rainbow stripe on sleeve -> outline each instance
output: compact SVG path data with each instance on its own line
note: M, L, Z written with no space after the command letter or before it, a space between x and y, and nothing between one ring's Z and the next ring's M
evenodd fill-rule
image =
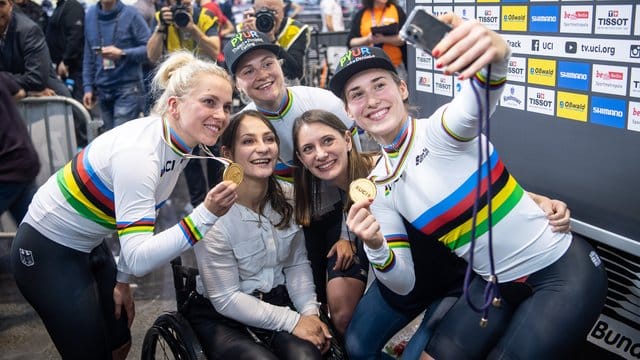
M411 248L407 240L407 234L391 234L391 235L384 236L390 249L388 258L386 260L383 264L371 264L375 269L381 272L387 272L393 268L395 264L395 256L394 249L405 248Z
M198 229L189 215L180 221L178 225L183 233L189 244L194 245L197 241L201 240L203 236Z
M500 88L501 86L505 85L507 80L506 77L502 77L497 79L491 79L488 83L487 81L486 74L483 73L479 71L480 72L476 72L476 73L472 79L480 86L483 88L487 88L487 82L490 90L495 90Z
M144 218L134 222L117 222L117 232L120 237L127 235L142 233L153 233L155 225L155 218Z
M446 198L419 216L412 224L426 235L437 237L443 244L454 251L470 242L471 236L473 209L477 185L476 171L468 179ZM492 222L495 227L518 203L525 192L509 173L495 151L490 157L492 182L491 186ZM488 231L488 209L486 197L487 187L487 174L486 167L483 163L481 174L482 180L480 191L481 200L477 217L476 237L480 237Z
M114 194L102 181L97 175L86 157L91 146L88 146L80 152L68 163L56 173L56 177L57 183L63 195L69 204L82 216L109 229L116 229L114 205Z

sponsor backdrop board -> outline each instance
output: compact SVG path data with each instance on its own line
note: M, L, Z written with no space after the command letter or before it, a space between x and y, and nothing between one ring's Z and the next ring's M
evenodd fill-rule
M569 204L576 231L599 243L599 248L613 264L622 266L610 274L610 297L603 315L590 334L588 341L608 351L606 358L611 354L630 359L640 357L640 288L640 205L640 7L635 0L599 1L566 1L478 0L474 3L450 0L424 1L407 0L408 12L417 4L437 15L450 10L468 19L473 18L502 34L511 46L513 55L510 61L505 89L491 121L491 138L508 168L526 189L560 199ZM409 88L414 90L411 95L411 103L418 106L421 116L427 116L458 93L459 83L455 77L447 76L435 68L433 59L427 54L409 47L408 55L409 73Z

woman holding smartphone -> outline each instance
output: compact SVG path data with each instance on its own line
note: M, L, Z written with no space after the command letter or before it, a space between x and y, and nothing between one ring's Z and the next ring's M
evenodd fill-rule
M409 235L407 239L413 254L419 255L420 261L413 264L416 278L414 287L409 294L400 295L387 288L385 284L375 279L357 306L346 335L346 347L351 359L375 359L382 356L382 348L395 333L405 326L424 310L444 297L458 297L461 293L465 264L448 249L437 241L423 241L415 229L407 224L406 230L416 232L415 236ZM343 191L345 202L343 208L346 213L352 203L346 194L354 180L367 177L382 154L378 153L361 153L354 147L351 133L334 114L321 110L312 110L304 113L296 119L293 129L293 136L296 155L294 178L296 193L296 216L302 216L313 200L313 184L323 180L332 183ZM557 200L552 200L540 195L527 193L547 216L554 232L568 232L570 216L566 204ZM426 345L420 334L416 334L407 347L407 356L419 354ZM418 349L410 355L409 349ZM434 277L435 272L442 274Z
M438 241L470 264L470 268L477 276L469 276L465 297L459 300L440 323L426 350L429 355L441 359L522 357L535 359L564 357L581 343L602 310L607 289L606 274L601 260L588 242L576 234L553 232L546 217L507 170L493 146L479 132L481 115L494 110L505 81L510 48L500 36L475 21L463 21L453 13L439 17L454 28L433 50L435 65L447 75L458 73L463 88L451 102L439 108L428 118L418 120L409 116L405 102L409 96L407 84L398 78L394 65L384 53L375 47L351 49L339 66L331 82L332 91L343 98L348 112L383 148L382 158L370 175L378 190L375 200L362 200L352 205L347 218L348 227L365 243L365 250L379 280L396 293L407 294L415 285L413 262L422 260L407 247L408 224L424 237L420 241ZM486 311L486 292L501 300L501 306L490 308L490 322L486 322L486 312L479 327L480 316L467 304L467 300ZM486 92L488 102L485 108L474 94ZM477 193L482 200L476 209L473 201Z

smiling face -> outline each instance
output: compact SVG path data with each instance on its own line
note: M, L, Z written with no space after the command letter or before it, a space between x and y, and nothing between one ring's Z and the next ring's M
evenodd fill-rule
M210 146L214 145L228 124L232 98L232 88L230 82L219 76L211 74L201 74L187 93L180 97L170 97L168 112L174 129L187 145L191 147L201 144Z
M272 175L278 158L279 150L277 136L264 120L251 115L246 115L240 121L235 136L232 149L223 148L223 154L243 167L245 179L265 179Z
M0 0L0 35L4 35L10 21L13 7L13 3L9 0Z
M280 103L286 92L283 73L278 59L271 51L263 49L257 49L243 56L238 63L235 75L237 88L242 91L260 107L276 111Z
M383 145L391 144L401 129L408 115L404 102L408 97L408 91L406 83L402 81L398 84L394 79L389 71L381 69L370 69L358 73L348 80L345 86L345 96L347 113L356 121L359 126L365 130L379 143Z
M352 147L351 138L349 132L342 133L335 129L325 124L314 122L301 125L296 135L296 149L297 155L300 161L312 174L320 179L330 182L343 189L346 189L348 176L348 168L349 164L348 153Z

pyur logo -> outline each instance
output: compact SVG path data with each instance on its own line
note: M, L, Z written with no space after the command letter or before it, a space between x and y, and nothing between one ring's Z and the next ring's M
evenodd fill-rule
M36 263L35 262L32 251L19 248L20 259L21 261L24 265L29 267L34 265Z

